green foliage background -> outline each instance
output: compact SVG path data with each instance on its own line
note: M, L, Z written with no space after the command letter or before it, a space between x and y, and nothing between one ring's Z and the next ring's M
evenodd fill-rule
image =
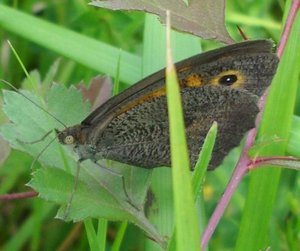
M108 74L114 77L117 71L119 54L121 54L120 71L120 88L124 88L164 65L164 42L147 36L151 27L158 27L153 18L142 13L132 12L111 11L89 7L86 1L42 1L26 0L22 1L0 1L0 27L1 57L0 78L26 89L31 89L30 85L23 82L25 74L7 46L6 40L9 39L19 54L28 71L37 70L36 79L44 79L51 65L59 58L61 59L55 78L55 82L69 86L84 80L86 84L97 74ZM109 222L106 234L106 221L89 221L73 224L54 219L57 210L56 206L37 198L0 203L0 250L84 250L93 249L92 240L100 241L93 246L105 246L107 250L118 250L118 238L122 239L122 231L126 230L119 250L158 250L157 246L152 244L137 227L125 223ZM280 180L271 222L269 226L269 237L266 243L272 243L272 250L298 250L300 243L299 235L300 229L300 178L297 172L283 169ZM230 33L236 40L242 40L236 28L237 23L249 38L272 38L275 42L279 42L283 16L286 6L283 1L252 1L248 2L235 0L227 2L226 23ZM249 182L247 175L234 196L210 243L211 250L234 250ZM0 194L27 190L26 184L31 178L30 166L33 158L18 150L11 150L11 153L0 168ZM203 188L204 196L201 206L201 214L205 215L204 219L208 218L224 189L238 155L238 150L234 150L225 160L222 168L208 174ZM295 117L290 134L292 140L282 139L289 142L287 154L299 155L299 125L300 103L298 98L295 107ZM27 15L36 16L57 26L50 26L38 21L32 23L24 30L23 16L10 16L5 10L4 4ZM153 192L158 191L170 183L169 169L153 171ZM202 47L202 51L220 46L214 42L188 37L195 44L194 53ZM167 207L165 218L152 220L163 233L169 231L168 218L173 216ZM193 52L186 50L184 44L175 48L175 54L180 54L179 58L186 57ZM166 207L170 195L156 202L158 207ZM145 55L157 55L157 62L150 61L145 65ZM5 123L6 119L1 108L0 119L1 123ZM19 30L8 25L14 22ZM50 32L35 33L37 30ZM94 227L99 230L96 236ZM6 88L2 83L0 88Z

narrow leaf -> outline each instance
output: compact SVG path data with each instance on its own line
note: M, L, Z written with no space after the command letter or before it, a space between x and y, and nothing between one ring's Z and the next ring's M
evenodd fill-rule
M119 49L99 41L53 24L6 6L0 3L0 26L1 28L14 33L20 36L56 52L60 55L62 55L99 72L104 72L109 75L113 76L118 63ZM140 77L140 58L127 52L123 52L121 62L122 67L120 70L120 80L129 83L137 81Z
M178 251L189 250L200 250L200 235L198 227L198 223L193 194L192 191L192 185L189 170L189 161L183 116L183 111L181 103L180 89L178 83L176 71L172 62L170 43L170 25L167 19L167 60L166 77L167 97L170 135L172 174L174 198L176 230L176 246Z
M195 195L195 200L201 191L201 188L203 181L204 176L211 158L212 153L216 138L217 134L217 123L215 122L210 129L206 137L202 147L201 150L198 161L196 164L195 170L193 176L193 191Z

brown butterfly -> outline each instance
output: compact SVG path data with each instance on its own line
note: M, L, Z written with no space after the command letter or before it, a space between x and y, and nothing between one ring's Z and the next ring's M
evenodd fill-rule
M257 104L259 98L270 84L278 64L278 58L272 51L273 42L266 40L256 40L243 42L206 52L184 60L175 65L177 70L181 91L187 140L191 165L195 165L205 137L209 129L214 121L218 122L218 133L216 142L209 168L211 170L217 167L232 148L238 145L246 132L255 126L255 119L259 111ZM73 145L81 161L88 159L96 161L100 159L109 159L144 168L153 168L163 166L170 166L170 148L168 118L165 83L165 70L164 69L147 77L109 100L99 107L78 125L73 126L57 132L59 140L62 144Z

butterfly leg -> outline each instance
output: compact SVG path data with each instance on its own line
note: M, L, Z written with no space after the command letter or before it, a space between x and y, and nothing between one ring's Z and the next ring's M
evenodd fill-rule
M127 190L126 187L125 179L123 175L111 169L104 166L97 162L97 160L95 160L94 163L98 166L112 175L114 175L120 178L121 178L123 190L124 190L124 193L126 197L126 202L127 202L133 207L138 210L139 210L139 207L138 207L134 204L132 199L131 199Z
M72 203L75 194L78 186L78 182L80 170L80 163L86 159L79 159L77 162L76 173L74 177L74 185L68 202L65 210L63 218L64 220L67 219ZM100 164L96 161L94 161L94 163L104 170L111 174L121 178L122 182L123 189L126 197L127 197L126 201L133 207L138 210L140 209L134 204L127 191L125 183L125 179L124 176Z
M17 142L25 144L33 144L41 142L45 140L45 138L47 138L53 130L51 130L49 131L39 139L32 141L25 141L17 139L16 140Z
M77 162L76 173L74 177L74 185L72 190L71 193L70 197L65 210L63 218L64 220L67 219L74 196L78 186L78 182L80 170L80 163L85 159L79 159Z

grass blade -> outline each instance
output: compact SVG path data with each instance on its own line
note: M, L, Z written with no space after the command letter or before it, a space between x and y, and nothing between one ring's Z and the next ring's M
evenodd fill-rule
M197 197L202 190L201 188L205 173L207 169L212 153L216 138L217 134L217 123L215 122L210 129L206 137L204 142L200 153L199 158L196 164L195 170L192 181L193 183L193 191L195 195L195 200Z
M92 219L88 219L84 221L84 224L90 249L91 251L104 250L100 248L100 244L98 240L97 239L97 235L95 229L93 225Z
M157 168L153 170L152 176L151 191L153 192L155 200L154 199L153 204L149 210L148 216L150 220L164 236L171 236L174 230L173 211L172 184L171 170L168 168ZM165 42L165 28L157 19L154 15L147 14L145 22L143 57L143 75L146 76L165 66L165 54L166 49ZM200 39L190 35L172 31L172 46L175 60L177 61L199 53L201 50ZM146 240L145 250L150 251L156 251L161 250L159 246L150 240Z
M167 97L169 121L171 157L172 169L173 190L176 228L176 245L178 251L191 250L200 250L199 239L200 235L198 225L197 215L195 207L194 198L192 190L192 186L189 168L189 161L183 116L183 111L181 103L180 89L175 68L172 62L170 39L170 19L167 11L167 60L166 77Z
M121 246L122 241L124 237L127 227L128 223L127 221L123 221L120 226L115 239L111 249L111 251L119 251Z
M60 55L62 55L99 72L105 72L105 73L113 76L118 63L119 55L119 49L109 45L67 29L58 26L5 6L0 3L0 27L1 27L18 35L56 52ZM140 79L140 58L127 52L122 52L120 75L120 80L130 84Z

